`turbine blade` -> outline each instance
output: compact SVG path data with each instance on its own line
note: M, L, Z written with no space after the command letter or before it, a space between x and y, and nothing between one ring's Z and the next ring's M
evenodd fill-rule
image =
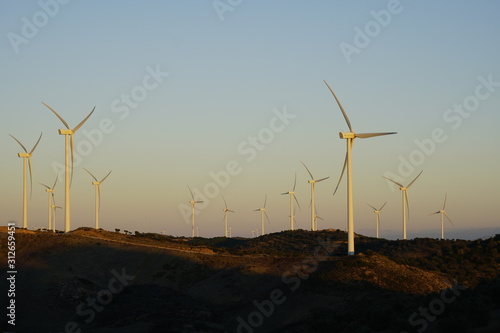
M445 194L445 198L443 206L443 211L445 209L447 198L447 194Z
M73 132L75 132L85 123L95 110L95 106L88 116L77 125L73 130Z
M41 185L45 187L50 190L51 188L48 186L42 183L38 183Z
M347 166L347 160L348 156L346 151L346 155L343 167L339 180L333 193L333 195L335 195L338 189L344 174Z
M227 210L227 205L224 195L222 195L223 197L224 202L226 210Z
M30 178L30 199L31 201L32 193L32 168L31 157L28 157L28 162Z
M441 211L436 211L438 212L435 212L427 215L429 216L437 214L441 213L439 212Z
M378 208L378 211L381 211L385 206L387 202L387 200L382 206L379 210Z
M53 186L52 189L54 189L57 183L58 179L58 175L56 175L56 178Z
M71 129L70 128L66 121L53 109L49 106L43 102L41 103L44 105L52 111L62 122L66 127L67 129Z
M299 210L301 210L300 205L295 194L292 194L299 208Z
M384 176L382 177L392 182L401 187L404 187L402 184L391 179Z
M41 134L39 138L34 146L30 152L31 155L35 150L40 141L42 137L43 132L41 132Z
M324 177L326 178L321 178L321 179L314 181L317 183L325 180L331 178L329 177Z
M187 186L189 190L193 201L195 201L193 193L188 184Z
M453 222L451 220L446 213L446 212L443 211L444 216L445 216L452 225L453 226L454 226Z
M112 170L99 182L102 183L103 183L107 177L111 174Z
M270 223L270 220L266 212L264 210L264 214L267 219L268 223Z
M363 133L355 134L355 137L360 138L369 138L373 137L380 136L388 135L397 134L397 132L383 132L381 133Z
M374 211L377 211L377 209L373 206L369 204L366 205L370 206Z
M286 193L281 193L281 195L286 195L290 193L288 192L284 192Z
M265 209L266 208L267 198L267 193L265 196L265 200L263 208Z
M314 180L314 178L312 174L305 164L303 164L305 163L301 161L301 162L304 166L309 174L311 178L311 180Z
M27 149L25 147L18 139L13 136L14 135L9 134L9 136L11 136L22 148L25 152L26 153L28 153Z
M407 186L406 187L408 188L416 181L418 177L422 174L423 170L413 179L413 181Z
M96 181L94 182L98 182L97 178L88 170L85 168L84 169L85 171L89 173L91 177Z
M407 209L408 215L408 219L410 216L410 209L408 195L407 191L404 191L404 194L406 202Z
M297 176L296 171L295 173L295 177L293 189L292 191L295 191L296 186Z
M336 101L339 106L344 117L349 128L350 132L353 132L353 130L350 122L345 111L337 97L331 88L325 80L324 81L324 82L327 86L330 91L334 97Z

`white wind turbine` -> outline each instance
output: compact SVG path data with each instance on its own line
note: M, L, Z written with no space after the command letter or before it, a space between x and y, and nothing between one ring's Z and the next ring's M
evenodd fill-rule
M264 215L267 219L269 223L269 218L266 212L267 194L265 197L265 201L263 207L263 208L256 209L253 211L260 211L261 213L261 232L263 236L265 232L264 221Z
M56 213L57 209L62 209L62 207L55 205L55 203L54 201L54 205L51 206L53 210L52 216L53 218L52 225L54 233L56 230Z
M95 106L86 118L82 121L73 129L71 129L65 120L54 110L49 106L43 102L41 103L51 110L61 121L67 129L59 129L59 135L65 135L65 208L65 232L70 232L70 185L73 174L74 146L74 134L78 129L82 127L95 110Z
M188 186L192 199L192 200L188 202L191 204L192 212L191 216L192 228L192 236L194 239L195 234L195 205L198 203L203 203L203 201L195 201L193 193L189 186ZM198 228L196 228L197 232L198 230Z
M445 194L445 197L443 207L442 209L434 213L428 214L431 215L440 214L441 216L441 239L444 239L444 217L446 217L450 223L454 226L451 220L448 216L445 211L445 208L447 200L447 194Z
M112 171L109 172L103 179L99 181L90 171L84 168L84 170L96 181L91 184L95 186L95 229L99 229L99 220L100 200L100 186L104 181L111 173Z
M295 174L295 179L294 181L293 190L288 192L282 193L280 194L285 195L289 195L290 197L290 230L294 230L294 222L295 218L294 213L294 208L293 199L295 199L300 211L300 205L295 194L296 183L297 179L296 172Z
M58 180L58 176L57 175L54 183L52 187L50 187L47 185L41 183L39 184L43 186L47 189L44 190L48 193L48 230L53 229L55 232L55 226L51 228L52 218L52 205L55 205L54 193L54 189L56 185Z
M373 209L376 216L376 238L379 238L379 234L380 218L380 211L383 209L387 202L386 202L378 209L373 206L368 204L368 206L369 206Z
M24 153L18 153L18 157L23 158L23 228L27 229L28 225L28 214L27 191L27 165L29 169L30 181L30 197L31 199L32 187L32 170L31 157L36 148L40 141L42 136L42 132L40 137L30 152L26 149L24 145L16 138L13 135L9 134L22 148L24 151Z
M346 156L342 172L334 194L337 190L344 173L347 167L347 192L348 224L348 255L354 255L354 228L353 205L352 175L352 161L351 154L353 143L355 138L361 138L361 139L393 134L398 132L369 133L354 133L350 122L340 102L335 94L326 81L324 81L330 91L335 99L342 113L349 128L350 132L340 132L339 135L341 139L346 139L347 147Z
M409 207L409 203L407 191L412 184L416 181L418 177L422 174L423 170L406 186L406 187L400 183L393 180L389 178L385 177L384 178L394 183L399 186L401 191L402 191L402 202L403 210L402 214L403 218L403 239L406 240L407 236L407 214L409 218L410 212Z
M322 218L318 215L317 215L318 213L316 208L315 207L315 212L314 221L316 229L317 229L317 219L319 219L323 221L324 221L323 218Z
M315 222L316 221L316 217L315 208L316 210L314 199L314 193L315 183L316 183L320 182L329 178L329 177L322 178L317 180L315 180L312 174L305 164L301 160L301 162L304 166L309 174L311 178L312 179L307 182L311 184L311 231L316 231L317 229Z
M227 213L230 212L234 213L234 211L229 209L228 208L226 201L223 195L224 205L225 203L225 208L223 209L224 213L224 224L225 236L227 239L228 235L228 224Z

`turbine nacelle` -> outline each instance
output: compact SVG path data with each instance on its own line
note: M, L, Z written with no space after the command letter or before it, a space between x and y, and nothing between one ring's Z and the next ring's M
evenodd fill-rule
M356 134L352 132L340 132L339 135L340 138L343 139L354 139L356 136Z
M100 185L100 182L92 182L92 185Z
M32 155L29 153L18 153L18 157L23 158L30 158Z
M60 129L58 130L60 135L73 135L74 133L74 131L70 129Z

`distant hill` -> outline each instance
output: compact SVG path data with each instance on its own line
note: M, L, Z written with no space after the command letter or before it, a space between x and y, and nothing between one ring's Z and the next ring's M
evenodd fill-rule
M16 282L17 332L64 332L67 325L85 332L399 332L415 332L426 326L430 332L466 332L480 326L496 328L496 309L500 309L500 235L483 240L442 240L423 238L405 241L392 241L356 235L356 256L346 256L346 234L339 230L308 231L300 230L275 233L255 238L188 238L146 233L126 234L82 227L70 233L33 232L17 229L16 257L18 273ZM418 311L445 297L451 299L453 289L461 295L448 303L441 302L445 309L433 320L424 321ZM0 227L1 247L3 253L7 252L6 229ZM6 259L2 257L1 265L6 271Z

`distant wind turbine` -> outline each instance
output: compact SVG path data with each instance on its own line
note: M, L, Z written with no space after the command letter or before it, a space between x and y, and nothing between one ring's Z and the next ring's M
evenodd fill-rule
M450 223L454 226L451 220L448 216L445 211L445 208L447 200L447 194L445 194L445 197L443 207L442 209L434 213L428 214L431 215L440 214L441 216L441 239L444 239L444 217L446 217Z
M70 215L70 184L73 174L74 148L74 133L83 126L84 122L85 123L95 110L95 106L86 118L82 121L73 129L71 129L66 121L54 110L49 106L43 102L41 103L51 110L61 121L67 129L59 129L59 135L65 135L65 208L65 232L70 232Z
M334 193L335 194L342 179L344 173L347 167L347 192L348 224L348 255L354 255L354 228L353 205L352 175L352 163L351 152L353 144L355 138L361 138L361 139L393 134L398 132L369 133L354 133L350 122L345 111L337 97L326 81L324 81L330 91L335 99L342 113L349 128L350 132L340 132L339 135L341 139L346 139L347 147L346 156L342 172L338 183Z
M90 171L84 168L84 170L96 181L91 184L95 186L95 229L99 229L99 220L100 200L100 186L104 181L111 173L112 171L109 172L103 179L99 181Z
M58 176L57 175L54 183L52 187L50 187L47 185L41 183L39 184L43 186L47 189L44 190L48 193L48 228L51 229L56 229L51 227L52 219L52 205L55 205L54 193L54 189L56 185L58 180Z
M267 219L269 223L269 218L266 212L266 210L267 196L266 194L264 203L263 208L256 209L253 211L260 211L261 213L261 232L263 236L265 232L264 221L264 215Z
M224 205L225 203L225 208L223 209L224 213L224 224L225 236L227 239L228 235L228 224L227 213L230 212L234 213L234 211L229 209L228 208L226 201L223 195Z
M56 213L57 209L62 209L62 207L55 205L55 202L54 205L51 206L53 210L52 216L53 218L52 225L54 233L56 230Z
M380 218L380 211L383 209L387 202L386 202L378 209L373 206L368 204L368 206L369 206L373 209L376 216L376 238L379 238L379 234Z
M195 201L193 193L189 186L188 186L192 199L189 203L191 204L192 212L191 216L192 228L192 237L196 236L195 235L195 205L198 203L203 203L203 201Z
M317 215L318 213L316 207L315 209L315 214L314 221L316 229L317 229L317 219L319 219L323 221L323 217L322 219L319 215Z
M403 210L402 214L403 218L403 239L406 240L407 236L407 214L409 218L410 213L408 196L407 191L409 188L417 179L422 174L423 170L406 186L406 187L400 183L393 180L389 178L385 177L384 178L394 183L399 186L401 191L402 191L402 202Z
M295 218L294 213L294 208L293 199L295 199L300 211L300 205L295 194L296 183L297 179L296 172L295 174L295 178L293 188L293 190L288 192L282 193L282 195L289 195L290 197L290 230L294 230L294 222Z
M312 179L307 182L311 184L311 204L310 202L311 208L311 231L316 231L317 229L316 225L315 224L316 218L314 197L314 193L315 183L316 183L320 182L329 178L329 177L322 178L317 180L315 180L312 174L305 164L305 163L301 161L301 162L304 166L309 174L311 178Z
M28 228L28 214L27 191L27 165L29 169L30 181L30 197L31 199L32 187L32 170L31 157L36 148L40 141L42 136L42 132L37 142L29 152L23 144L16 138L13 135L9 134L22 148L24 151L24 153L18 153L18 157L23 158L23 228Z

